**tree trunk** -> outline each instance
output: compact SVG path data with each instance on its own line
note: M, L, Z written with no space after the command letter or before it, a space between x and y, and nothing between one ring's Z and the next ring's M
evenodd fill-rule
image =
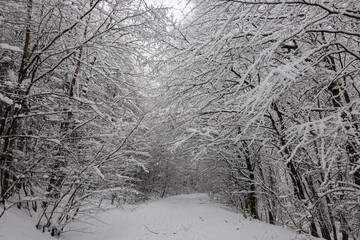
M255 181L254 168L251 163L250 157L249 153L250 155L249 149L246 149L245 152L245 156L246 166L249 173L248 174L250 186L249 192L250 192L247 197L248 198L249 206L249 211L251 216L255 219L259 219L258 213L257 210L257 199L255 193L256 188L255 185Z

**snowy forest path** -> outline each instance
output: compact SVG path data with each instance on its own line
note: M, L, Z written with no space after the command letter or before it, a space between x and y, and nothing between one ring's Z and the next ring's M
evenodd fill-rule
M92 233L76 232L70 232L66 233L60 237L61 239L76 240L159 240L222 240L247 240L258 239L269 240L274 239L278 240L303 239L299 235L287 229L253 220L244 219L242 215L229 211L225 206L212 202L206 194L192 194L188 195L181 195L146 203L136 206L126 206L122 209L116 209L100 214L99 218L102 222L92 220L95 226L89 226L85 231ZM72 225L72 229L77 229L81 226L77 225Z

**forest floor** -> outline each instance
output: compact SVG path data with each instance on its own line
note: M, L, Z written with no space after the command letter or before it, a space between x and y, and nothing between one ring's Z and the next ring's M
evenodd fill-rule
M277 226L270 225L256 220L250 220L246 219L240 214L232 212L226 207L220 204L212 202L206 194L191 194L189 195L181 195L159 200L152 201L138 205L127 205L99 214L95 220L90 218L84 222L73 223L70 227L70 231L62 234L58 239L63 240L180 240L292 240L313 239L305 235L299 235L288 229ZM0 240L49 240L54 238L35 229L31 218L17 210L7 212L0 220Z

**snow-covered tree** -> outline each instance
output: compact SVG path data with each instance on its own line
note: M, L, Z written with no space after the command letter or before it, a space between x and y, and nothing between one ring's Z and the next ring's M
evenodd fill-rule
M147 56L151 54L147 47L155 38L157 28L161 29L161 22L159 16L164 12L147 6L143 1L131 1L93 0L84 2L79 0L63 1L29 0L23 1L1 1L1 53L0 106L1 110L0 135L1 154L0 159L0 201L5 210L15 204L41 211L37 227L44 230L48 229L52 235L59 235L67 224L83 213L83 206L90 204L92 196L102 196L113 200L135 198L139 193L137 189L140 173L147 170L144 164L149 157L148 151L149 147L143 138L147 130L143 119L145 114L143 88L146 84L145 69L150 68Z
M270 222L286 223L298 229L326 239L338 239L341 234L343 239L358 238L359 218L352 213L359 210L357 196L359 192L359 80L359 4L355 1L239 1L196 1L192 19L187 21L178 33L177 42L171 50L175 53L169 60L172 67L168 75L168 85L173 92L174 108L185 117L200 119L188 122L187 128L203 132L213 131L217 134L207 141L197 141L205 148L226 153L221 156L229 167L230 178L223 183L232 188L231 181L242 179L232 191L242 198L256 196L256 212L254 207L246 208L253 215L265 208L273 211L265 214ZM178 142L187 141L185 134ZM262 184L272 177L271 184ZM209 164L217 162L218 155Z

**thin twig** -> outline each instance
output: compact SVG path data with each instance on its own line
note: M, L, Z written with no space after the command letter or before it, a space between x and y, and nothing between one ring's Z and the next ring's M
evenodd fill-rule
M160 234L151 230L145 225L144 225L148 231L154 234Z

